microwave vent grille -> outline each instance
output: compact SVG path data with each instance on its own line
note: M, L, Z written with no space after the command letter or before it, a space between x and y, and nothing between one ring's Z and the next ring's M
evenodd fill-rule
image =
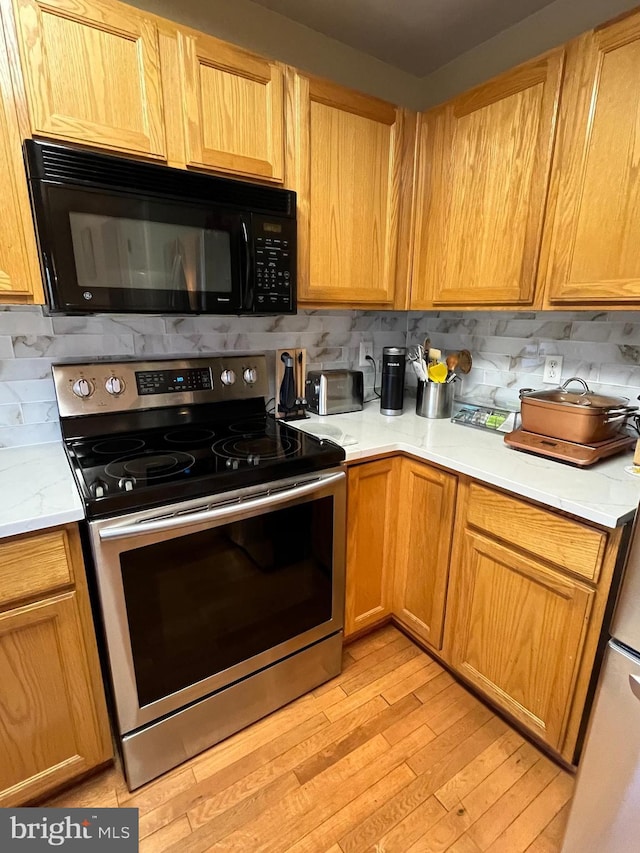
M53 145L48 145L28 140L25 144L32 178L55 183L73 184L115 191L181 199L187 198L204 203L242 208L262 213L290 217L295 217L295 193L288 190L252 184L153 164L141 163L121 157L111 157Z

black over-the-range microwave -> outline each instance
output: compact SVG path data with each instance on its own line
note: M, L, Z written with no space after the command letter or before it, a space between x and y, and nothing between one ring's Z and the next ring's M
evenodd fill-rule
M123 312L177 314L290 314L296 311L296 193L287 190L197 173L26 139L24 153L44 281L50 310L59 313Z

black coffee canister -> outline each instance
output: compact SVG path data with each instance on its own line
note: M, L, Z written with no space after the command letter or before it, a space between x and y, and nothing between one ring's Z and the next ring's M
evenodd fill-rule
M383 347L381 394L381 415L400 415L403 410L406 349L402 347Z

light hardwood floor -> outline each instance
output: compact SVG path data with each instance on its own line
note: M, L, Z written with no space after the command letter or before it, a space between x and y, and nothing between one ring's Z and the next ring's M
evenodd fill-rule
M346 647L342 675L130 795L119 769L111 769L45 803L52 806L135 806L140 812L141 851L184 853L213 850L234 853L365 853L434 853L438 851L453 853L552 853L560 848L574 780L461 686L431 658L395 628L387 626Z

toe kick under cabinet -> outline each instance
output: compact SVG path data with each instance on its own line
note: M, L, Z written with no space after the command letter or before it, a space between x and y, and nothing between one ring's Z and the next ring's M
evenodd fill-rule
M19 806L33 801L110 759L113 754L78 532L75 524L0 540L0 807Z
M363 588L370 599L373 580L385 605L376 611L377 622L385 613L449 667L482 696L570 764L577 762L585 707L612 585L622 557L625 527L607 530L408 457L355 465L359 482L369 481L368 470L380 476L384 465L386 496L396 495L396 512L386 511L384 530L392 548L369 547L367 560L357 559L353 548L347 560L347 600L361 601ZM355 542L357 530L370 547L372 532L383 522L364 501L349 498L349 526ZM370 620L350 619L346 635L367 625ZM377 501L383 493L376 487Z

